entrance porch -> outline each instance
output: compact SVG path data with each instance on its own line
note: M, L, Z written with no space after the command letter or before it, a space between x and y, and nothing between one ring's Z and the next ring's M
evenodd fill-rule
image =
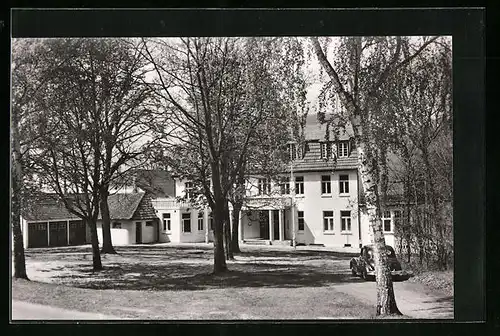
M245 210L241 212L239 223L239 241L246 244L263 245L292 245L292 236L291 213L290 208L286 209Z

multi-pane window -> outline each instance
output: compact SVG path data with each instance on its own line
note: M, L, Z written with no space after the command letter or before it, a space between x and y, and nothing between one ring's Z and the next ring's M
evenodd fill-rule
M321 158L324 159L332 158L334 156L332 155L333 149L333 143L327 142L322 142L320 146L321 150Z
M193 193L193 186L192 182L186 182L185 185L185 197L189 199L192 198L193 198L194 194Z
M199 231L203 231L204 229L204 214L203 212L199 212L198 215L198 229Z
M213 217L212 212L209 212L208 217L208 221L210 230L213 230L214 229L213 222Z
M147 221L145 224L146 227L153 227L154 226L152 221Z
M185 232L191 232L191 214L189 213L183 213L182 216L182 231Z
M301 195L305 194L304 193L304 177L302 176L296 176L295 179L295 193Z
M351 211L340 211L341 221L341 231L346 232L351 232Z
M163 223L163 231L170 231L171 229L171 214L169 213L165 213L162 215Z
M258 194L261 195L266 194L270 194L271 190L271 184L269 179L265 178L259 178L258 181Z
M383 230L386 232L392 232L392 224L391 215L390 211L383 211L382 214L382 218Z
M303 231L305 226L304 217L304 211L298 211L298 229L299 231Z
M333 231L334 229L334 222L333 211L323 211L323 215L324 231Z
M328 144L326 143L322 143L320 144L321 152L321 158L327 158L328 150Z
M338 143L338 156L341 157L347 157L349 153L349 142L347 141L343 141Z
M324 194L331 194L331 176L329 175L323 175L325 176L321 176L321 193Z
M339 178L339 193L342 194L348 194L349 192L349 176L347 175L340 175Z
M290 194L290 178L288 177L282 177L280 183L280 190L281 194Z
M117 229L121 229L122 227L122 223L120 222L113 222L112 224L112 228Z

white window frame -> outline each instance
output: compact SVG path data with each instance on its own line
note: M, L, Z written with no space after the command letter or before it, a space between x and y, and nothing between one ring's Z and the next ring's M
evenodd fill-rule
M189 199L193 197L193 183L189 181L187 183L186 181L184 185L185 189L185 198Z
M204 229L204 213L199 211L197 219L197 223L198 231L203 231Z
M163 232L170 232L171 230L171 213L164 213L162 214ZM167 215L169 216L166 216Z
M304 181L304 176L295 176L295 194L298 195L304 195L304 188L305 190ZM297 181L297 179L301 179L301 181Z
M339 177L339 194L342 195L349 195L350 191L349 184L349 175L347 174L340 174ZM342 179L342 177L347 177L347 179ZM347 188L347 192L345 191Z
M290 177L286 176L288 177L282 177L280 184L280 192L282 195L286 195L290 194Z
M326 233L334 233L335 228L334 221L334 211L332 210L326 210L322 212L323 218L323 232ZM327 215L327 213L331 213L331 215ZM327 228L324 227L326 226Z
M324 142L321 142L320 145L320 150L321 154L320 154L322 159L326 159L328 156L328 143Z
M322 175L321 178L321 194L324 195L330 195L332 194L331 189L332 191L332 179L331 175ZM328 178L328 180L327 180L324 178Z
M258 195L270 195L271 191L271 182L269 178L259 178L258 181Z
M388 210L382 210L382 214L381 218L382 222L383 230L384 233L393 233L393 226L392 211ZM386 226L385 225L386 221L388 221L390 226L390 230L386 230Z
M347 141L339 141L337 145L337 153L338 157L348 157L349 155L349 142Z
M352 222L351 211L349 210L342 210L340 211L341 227L341 232L346 233L351 233L352 231ZM344 214L347 213L348 213L348 215Z
M181 218L182 222L182 226L181 228L183 233L190 233L192 232L191 217L191 213L189 212L185 212L187 213L182 213ZM189 231L186 231L185 229L185 225L187 220L189 220ZM188 215L189 217L190 218L185 218L185 215Z
M209 230L212 230L212 232L214 228L213 223L213 216L212 212L209 212L208 215L208 220Z
M304 231L305 229L304 211L298 211L297 214L298 223L297 227L298 231ZM302 230L300 227L301 219L302 221Z

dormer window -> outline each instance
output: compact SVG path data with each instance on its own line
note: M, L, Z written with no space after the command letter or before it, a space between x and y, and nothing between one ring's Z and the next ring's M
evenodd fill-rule
M329 142L323 142L320 144L321 148L321 158L324 159L332 158L334 156L332 155L333 149L333 144Z
M297 143L289 143L287 148L288 150L288 156L291 161L298 159L300 159L302 156L302 150L301 146L296 144Z
M341 157L348 157L349 155L349 142L347 141L342 141L338 143L338 156Z

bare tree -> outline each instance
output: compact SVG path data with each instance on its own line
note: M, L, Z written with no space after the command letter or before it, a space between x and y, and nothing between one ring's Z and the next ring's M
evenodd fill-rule
M286 104L292 95L286 94L287 90L297 95L303 94L294 89L299 85L286 87L286 82L277 79L293 78L291 69L299 63L293 59L298 55L289 48L283 49L280 40L265 38L183 38L175 40L158 40L146 42L147 50L146 54L157 74L157 93L165 100L165 106L172 112L170 127L178 130L177 137L171 132L171 139L176 138L177 143L170 147L182 147L184 155L176 165L183 165L182 161L191 162L190 173L182 173L198 185L214 215L214 273L227 271L224 248L224 222L228 223L228 196L247 157L249 145L256 136L258 126L267 122L268 118L278 113L286 114L295 112L284 109L292 104ZM289 46L296 46L293 42Z
M359 158L358 162L367 210L373 233L375 246L375 264L377 284L377 300L376 315L401 314L397 306L390 272L387 262L387 257L381 219L381 187L380 183L381 159L382 155L377 137L377 126L387 119L380 111L380 106L387 103L381 94L381 88L393 72L404 66L433 44L438 38L424 38L420 41L412 41L406 38L379 37L367 38L355 37L339 39L335 48L337 58L330 61L328 57L328 40L322 46L319 38L311 38L313 50L318 59L322 69L326 72L330 80L327 85L331 93L328 97L332 99L338 98L345 110L345 114L353 128L355 142Z

